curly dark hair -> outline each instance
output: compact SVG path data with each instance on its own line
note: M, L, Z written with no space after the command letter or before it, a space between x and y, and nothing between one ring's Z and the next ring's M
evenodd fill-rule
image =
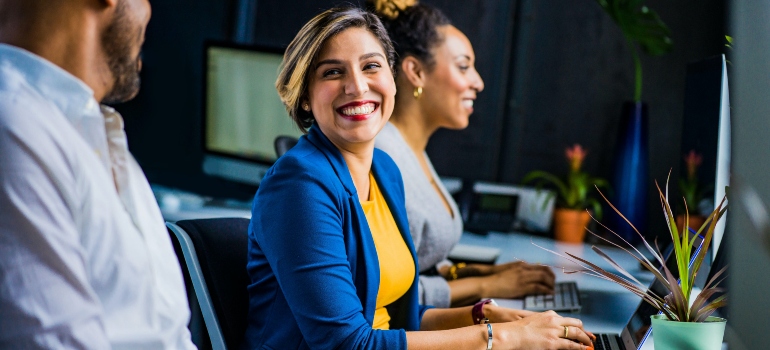
M426 4L418 3L398 11L395 15L378 11L376 1L369 1L369 9L378 14L385 27L397 53L396 64L400 64L403 58L410 56L414 56L430 67L435 63L431 50L443 42L444 38L438 31L438 27L452 24L443 12L436 8Z

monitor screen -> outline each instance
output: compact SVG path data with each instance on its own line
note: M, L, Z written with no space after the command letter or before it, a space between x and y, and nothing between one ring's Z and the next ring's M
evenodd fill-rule
M511 214L515 214L516 197L506 196L502 195L488 194L482 194L479 200L479 209L503 213L514 212Z
M278 136L285 135L299 138L302 133L288 115L275 89L275 83L283 56L282 50L208 43L206 47L205 77L204 144L205 155L204 162L204 172L209 174L247 183L258 184L267 168L276 160L274 141Z
M688 173L687 158L698 163L695 176L697 182L696 197L699 203L687 203L691 215L698 214L708 216L725 194L725 188L729 183L730 151L730 113L726 66L724 55L720 55L689 64L687 70L684 104L684 113L681 146L681 156L682 166L679 181L671 183L679 185L680 199L674 204L682 213L681 202L683 191L683 181L688 181ZM718 224L714 232L713 251L718 248L724 229L725 217Z

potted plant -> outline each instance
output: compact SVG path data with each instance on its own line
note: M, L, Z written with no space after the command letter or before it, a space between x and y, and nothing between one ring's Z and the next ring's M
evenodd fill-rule
M581 170L582 164L587 152L579 143L565 149L565 155L569 165L569 172L564 180L550 173L538 170L529 173L523 178L524 183L536 182L536 186L539 188L546 184L550 184L556 188L557 202L557 208L554 212L554 234L556 240L571 243L581 243L584 239L587 225L590 220L590 216L586 209L591 208L597 217L601 217L602 211L600 201L588 195L590 187L595 186L599 188L608 188L609 186L606 180L594 177Z
M676 224L681 232L684 226L685 216L689 217L689 227L696 231L705 221L706 217L702 215L699 208L702 200L709 191L709 186L703 186L699 181L697 171L702 162L702 155L692 150L684 156L684 160L686 167L686 176L679 179L679 189L686 203L690 203L690 207L680 206L677 208L679 213L676 217Z
M617 206L629 218L638 225L642 232L646 232L648 168L648 105L642 101L642 67L639 51L655 56L669 52L673 46L669 29L655 12L643 4L643 0L596 0L597 4L603 9L618 26L627 42L634 63L634 91L633 98L623 104L615 148L613 174L611 178L614 190L614 199ZM635 243L637 237L617 216L611 215L614 226L619 227L618 233L625 239Z
M659 247L653 248L627 219L598 191L609 204L628 224L639 236L652 257L661 267L657 267L635 247L626 241L627 247L607 241L630 254L643 266L654 274L655 278L665 286L668 295L657 295L637 280L600 249L594 245L592 249L619 271L621 275L605 270L585 259L566 253L569 257L561 256L582 267L581 271L569 271L569 273L581 272L614 282L634 293L660 311L659 315L652 316L653 334L655 349L696 349L700 350L721 349L726 320L710 315L717 309L726 305L726 294L713 298L724 291L717 287L722 280L726 267L714 274L694 300L692 292L697 272L701 266L710 245L716 224L727 210L725 199L707 216L704 223L698 228L697 233L703 237L702 245L691 267L690 261L696 240L690 237L687 230L679 230L674 221L674 216L667 197L656 183L668 229L674 245L674 251L678 275L682 277L680 283L667 267ZM684 222L689 225L689 215L685 212Z

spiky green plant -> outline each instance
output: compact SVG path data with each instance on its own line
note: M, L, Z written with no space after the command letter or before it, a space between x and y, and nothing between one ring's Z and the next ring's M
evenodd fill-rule
M698 229L697 234L691 238L686 228L679 233L668 199L668 181L666 185L666 194L662 191L656 181L656 185L667 224L674 246L674 251L678 272L681 277L681 283L666 266L663 255L656 243L654 248L648 243L631 222L626 219L604 195L599 192L612 209L626 221L642 239L646 248L662 268L657 267L635 247L610 230L614 234L625 243L627 247L619 245L589 231L597 237L625 251L639 261L641 265L653 273L656 279L661 282L669 293L664 296L655 294L624 269L598 247L592 245L592 250L613 266L621 275L610 272L584 259L566 252L568 258L556 252L552 252L582 267L579 271L564 271L570 273L584 273L617 283L637 295L663 313L670 321L693 322L702 322L717 309L726 305L727 295L723 294L709 302L709 298L724 291L717 286L724 280L723 275L727 267L721 268L707 283L699 295L691 304L692 291L697 273L702 264L712 239L715 226L727 209L724 197L719 205L707 218L703 225ZM705 230L702 246L691 267L689 263L697 237ZM689 215L685 214L685 228L689 227Z

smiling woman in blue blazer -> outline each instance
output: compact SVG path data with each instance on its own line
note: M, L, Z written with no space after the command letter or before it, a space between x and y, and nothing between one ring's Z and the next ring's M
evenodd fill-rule
M439 349L451 347L466 349L556 348L586 349L568 339L576 339L586 344L590 341L579 320L561 317L552 312L537 314L520 319L509 310L482 303L478 308L432 309L419 305L417 300L417 263L405 211L403 183L398 168L386 154L374 148L374 138L389 119L394 107L396 87L393 76L394 50L377 16L355 8L329 10L315 17L302 28L287 49L276 86L290 115L306 135L267 172L255 197L249 231L248 272L252 281L248 288L250 301L245 347L252 349ZM478 324L488 320L498 324Z

